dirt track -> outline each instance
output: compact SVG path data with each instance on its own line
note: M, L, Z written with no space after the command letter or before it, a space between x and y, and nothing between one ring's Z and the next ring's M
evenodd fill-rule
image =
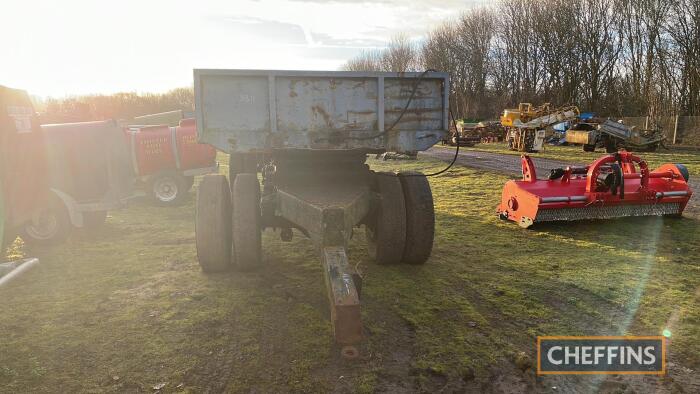
M456 163L468 167L479 169L501 172L520 176L521 172L520 156L514 155L460 149L459 156ZM538 179L546 179L551 169L571 165L584 165L587 163L579 162L568 162L556 160L539 158L535 155L531 155L536 167ZM698 179L698 174L692 174L689 182L691 189L695 192L687 206L684 214L696 218L700 218L700 179ZM454 150L450 148L444 148L436 146L420 154L450 162L454 156Z

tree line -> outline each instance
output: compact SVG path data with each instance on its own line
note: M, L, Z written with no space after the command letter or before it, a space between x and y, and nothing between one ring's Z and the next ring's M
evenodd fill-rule
M451 107L460 118L492 119L505 108L510 108L521 102L543 103L550 102L555 105L576 104L583 111L593 111L602 116L623 116L700 115L700 0L502 0L495 5L469 9L458 18L446 21L429 32L421 42L415 44L404 35L395 36L386 49L364 52L347 62L343 68L352 71L418 71L433 69L449 72L451 76Z
M194 107L194 96L192 88L177 88L167 92L158 94L151 93L139 94L132 92L107 95L92 95L78 96L58 99L54 98L40 99L34 98L35 109L38 111L41 123L61 123L113 119L131 119L137 116L176 110L192 111Z

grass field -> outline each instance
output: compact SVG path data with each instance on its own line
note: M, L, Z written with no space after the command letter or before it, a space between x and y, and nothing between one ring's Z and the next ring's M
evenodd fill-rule
M494 211L506 176L460 168L431 180L436 205L437 231L433 256L425 266L375 266L366 255L361 228L355 234L348 253L363 273L363 319L368 334L359 361L342 361L333 342L321 269L310 242L297 233L292 243L282 243L276 233L266 232L263 239L267 269L257 273L204 275L197 265L194 238L194 202L175 208L155 207L140 201L125 210L111 213L103 230L91 234L79 232L63 245L30 252L40 258L41 264L0 291L0 391L130 392L162 390L170 392L233 391L279 392L468 391L540 391L555 386L584 389L610 384L593 379L558 378L536 379L532 367L536 335L621 334L656 335L670 331L670 375L664 379L630 380L612 388L656 383L661 391L693 390L700 361L700 222L693 219L639 219L547 225L529 231L499 220ZM372 162L373 168L435 170L445 166L440 161ZM571 151L571 155L584 160L584 153ZM228 171L223 156L221 172Z

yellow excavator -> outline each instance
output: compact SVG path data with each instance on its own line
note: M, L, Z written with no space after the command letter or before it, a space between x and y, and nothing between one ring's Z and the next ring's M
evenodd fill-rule
M563 122L576 119L580 114L579 109L575 106L568 106L552 109L551 104L547 103L536 107L529 103L520 103L517 109L505 109L500 119L502 126L506 129L505 139L510 149L523 152L537 152L542 150L546 133L545 129L549 126Z

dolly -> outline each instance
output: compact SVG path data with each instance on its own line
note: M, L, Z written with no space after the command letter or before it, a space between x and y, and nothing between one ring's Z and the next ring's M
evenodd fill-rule
M525 228L542 222L613 218L639 216L680 216L693 193L688 185L689 173L683 164L665 164L653 171L649 170L647 163L639 157L624 150L620 151L601 157L586 167L569 167L552 169L548 179L543 180L537 179L534 163L528 155L521 155L523 180L510 180L505 184L497 211L500 219L513 221Z

